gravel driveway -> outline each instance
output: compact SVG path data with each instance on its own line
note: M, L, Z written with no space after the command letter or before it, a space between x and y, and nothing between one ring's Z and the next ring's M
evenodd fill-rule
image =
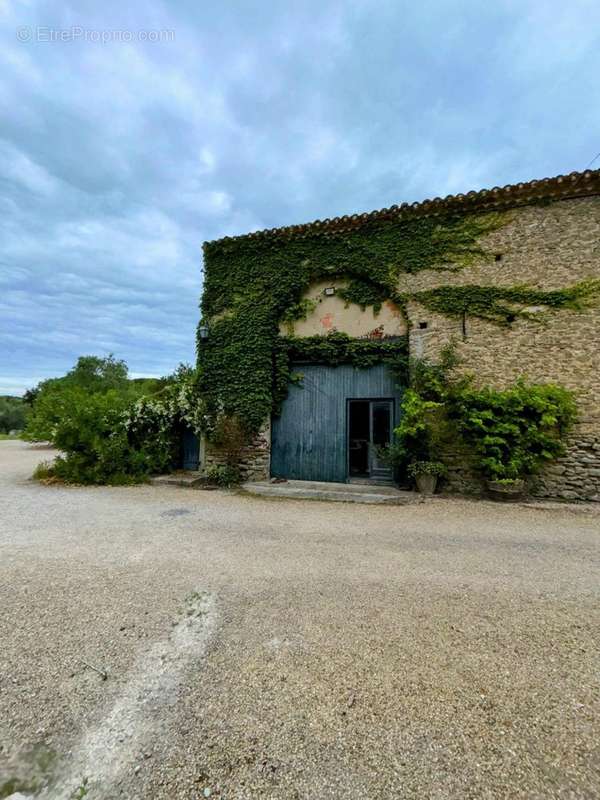
M356 799L361 798L595 798L600 797L599 512L593 508L528 508L441 498L405 508L266 499L168 487L88 488L41 486L27 480L34 466L52 453L10 440L0 444L0 795L106 798L248 798Z

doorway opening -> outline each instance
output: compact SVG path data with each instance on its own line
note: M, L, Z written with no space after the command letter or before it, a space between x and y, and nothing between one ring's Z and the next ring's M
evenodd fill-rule
M369 477L369 455L370 433L370 406L369 401L350 401L348 426L349 432L349 477Z
M348 475L350 479L359 479L386 482L393 481L393 469L381 460L380 449L391 443L393 431L393 400L349 400L348 405Z

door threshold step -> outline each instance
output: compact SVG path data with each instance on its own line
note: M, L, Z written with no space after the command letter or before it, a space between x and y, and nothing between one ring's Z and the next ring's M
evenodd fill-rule
M366 483L342 482L310 481L305 480L289 479L281 482L261 481L254 485L266 485L276 487L287 487L306 490L320 490L347 493L357 493L387 494L396 495L401 491L393 484L378 484L370 482Z
M279 483L273 483L266 481L244 483L241 488L251 494L265 497L321 500L372 504L401 505L423 502L423 496L415 492L403 491L391 486L320 482L291 480Z
M182 470L173 473L154 477L150 479L150 484L158 486L163 486L167 485L193 488L203 483L202 475L200 471L190 471Z
M387 487L391 487L395 489L396 485L393 480L384 479L360 478L352 477L348 479L348 485L354 485L362 487L366 486Z

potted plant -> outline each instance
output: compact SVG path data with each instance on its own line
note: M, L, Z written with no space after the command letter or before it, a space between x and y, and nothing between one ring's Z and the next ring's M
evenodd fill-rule
M486 484L489 498L506 502L515 501L522 499L526 493L526 480L523 478L498 478L494 479L487 479Z
M471 444L482 476L486 481L489 496L496 500L513 501L522 498L526 491L528 478L540 472L544 465L565 453L564 439L576 416L576 407L571 393L562 387L551 384L529 384L521 379L513 386L505 390L466 388L457 400L456 409L459 415L459 427L467 442Z
M446 432L446 423L443 404L424 393L412 388L406 390L403 398L399 425L394 429L395 439L384 451L380 453L380 457L392 466L400 476L404 475L416 483L418 489L422 494L432 495L435 491L439 478L446 474L446 468L441 459Z
M409 466L406 473L415 480L419 492L425 495L434 495L437 486L438 478L446 474L446 467L442 462L436 461L413 461Z

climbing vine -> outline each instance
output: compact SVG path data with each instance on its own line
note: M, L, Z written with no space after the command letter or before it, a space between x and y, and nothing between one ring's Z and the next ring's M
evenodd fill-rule
M278 348L280 321L290 322L303 316L308 310L301 297L311 283L323 278L344 277L351 281L341 294L349 302L380 307L385 298L396 298L399 275L430 269L459 269L477 260L493 258L478 244L481 236L506 224L510 218L509 212L456 215L399 220L393 218L372 220L350 231L334 232L313 230L298 236L250 236L207 243L204 248L205 280L202 308L203 323L210 323L209 339L198 339L199 386L209 420L224 414L238 416L250 434L256 432L273 411L280 395L277 368L283 358Z
M364 311L368 306L373 307L373 311L376 316L379 312L384 302L392 297L395 294L385 287L363 279L358 278L354 278L349 281L348 285L340 288L337 293L345 302L347 306L351 304L356 304Z
M309 298L302 299L285 310L280 319L281 323L285 325L289 335L293 335L294 322L299 320L306 319L313 312L317 305L317 301Z
M299 340L280 336L280 324L292 335L294 321L311 314L316 302L302 297L312 283L341 277L348 282L337 290L343 301L378 311L388 298L404 311L409 300L416 300L430 310L450 316L473 315L505 326L527 313L527 306L538 305L554 309L577 308L599 289L600 281L587 281L562 290L544 291L525 286L441 286L430 290L407 293L398 291L400 275L428 270L459 270L472 263L493 260L495 254L481 248L480 237L510 222L513 212L502 212L403 219L372 219L348 231L308 230L288 234L247 236L207 243L204 248L205 276L201 324L209 326L209 338L198 338L199 391L202 398L206 427L209 432L222 415L237 417L249 436L257 432L279 405L293 376L291 363L302 360L370 366L406 353L406 343L378 341L355 340L338 333Z
M521 377L511 386L501 389L476 386L474 376L455 371L459 361L453 343L443 348L438 363L415 359L411 363L410 382L402 397L400 421L394 432L397 437L383 455L384 459L396 468L412 477L420 473L443 474L446 466L456 465L456 446L469 452L474 466L484 478L509 483L538 473L543 465L564 454L566 436L578 416L573 394L563 387L555 384L530 384Z
M492 260L494 255L483 250L479 243L480 237L507 224L511 220L510 212L492 212L479 214L424 217L401 221L390 219L370 221L353 230L339 232L311 231L300 236L250 236L207 243L204 249L206 272L202 309L207 318L228 310L235 310L252 294L260 303L262 290L271 295L276 304L283 303L280 313L300 300L302 291L313 281L323 276L345 276L364 279L393 293L401 273L414 273L429 269L457 270L479 260Z
M334 331L324 336L298 337L279 337L275 346L274 376L273 393L275 412L279 408L287 393L289 381L302 382L302 364L315 363L329 365L349 364L357 368L368 368L380 363L385 363L401 385L405 384L408 376L408 344L405 336L384 339L354 338L343 333Z
M546 291L524 286L500 287L475 285L443 286L405 296L406 298L415 300L433 312L452 317L460 317L466 314L497 323L501 325L509 325L518 317L533 317L531 313L526 310L528 306L540 306L550 309L567 309L578 310L582 308L586 300L600 294L600 280L588 280L563 289Z

